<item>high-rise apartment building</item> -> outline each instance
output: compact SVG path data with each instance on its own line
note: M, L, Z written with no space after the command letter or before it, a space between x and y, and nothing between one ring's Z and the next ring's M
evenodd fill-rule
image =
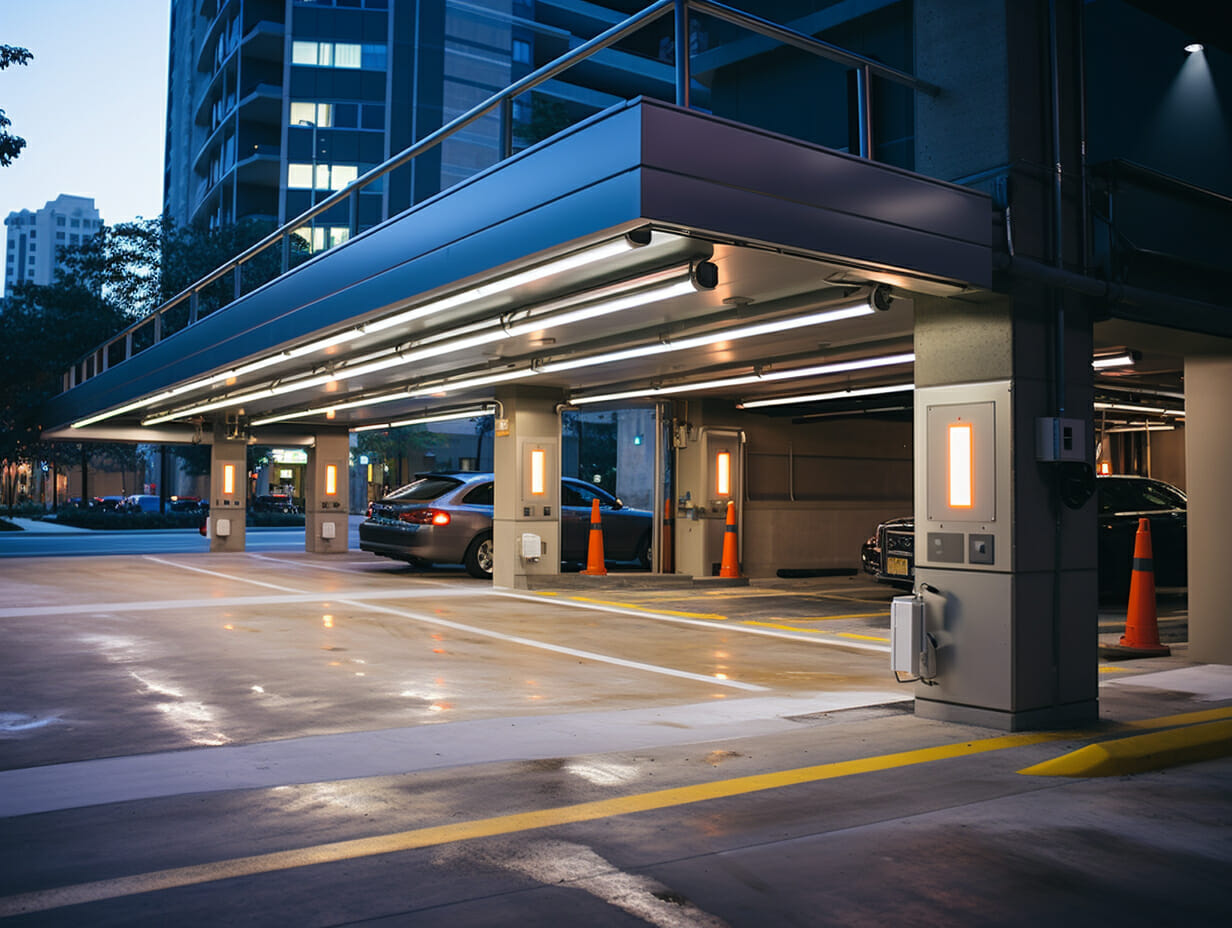
M4 292L7 299L18 283L27 282L42 285L53 284L60 261L60 252L64 247L81 244L102 229L102 221L92 198L62 194L37 211L23 210L10 212L6 219L5 278Z
M438 0L172 0L163 208L178 222L215 227L253 218L281 224L526 74L621 20L641 4L627 0L602 4L566 0ZM489 114L359 198L357 226L362 229L499 161L503 152L519 150L586 116L641 92L670 99L673 85L672 50L654 38L637 47L608 50L591 65L522 96L506 111ZM314 251L338 242L349 234L349 215L343 208L319 218L310 234Z

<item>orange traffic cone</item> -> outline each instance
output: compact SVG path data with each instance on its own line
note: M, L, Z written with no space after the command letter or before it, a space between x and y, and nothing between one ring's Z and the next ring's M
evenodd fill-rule
M1121 649L1128 649L1138 656L1166 656L1170 654L1170 648L1161 645L1158 632L1150 523L1147 518L1140 518L1135 540L1125 635L1120 640Z
M737 541L734 502L729 502L727 508L723 547L719 575L723 578L740 578L740 574L737 559Z
M604 562L604 553L599 500L594 497L592 504L590 531L588 542L588 559L587 568L580 572L585 575L605 576L607 572Z

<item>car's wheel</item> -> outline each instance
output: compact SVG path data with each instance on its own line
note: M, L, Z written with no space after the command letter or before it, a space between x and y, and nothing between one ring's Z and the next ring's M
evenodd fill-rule
M480 579L491 579L494 561L494 546L491 532L484 532L477 536L468 547L464 560L465 568L471 576Z
M647 570L651 569L651 556L650 539L649 532L639 540L636 550L635 556L641 567Z

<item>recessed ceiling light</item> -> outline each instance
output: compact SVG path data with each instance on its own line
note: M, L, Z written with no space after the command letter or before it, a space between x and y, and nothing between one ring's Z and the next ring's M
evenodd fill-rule
M1204 50L1204 46L1200 43L1194 43L1186 45L1184 49L1186 52L1191 54L1201 52Z

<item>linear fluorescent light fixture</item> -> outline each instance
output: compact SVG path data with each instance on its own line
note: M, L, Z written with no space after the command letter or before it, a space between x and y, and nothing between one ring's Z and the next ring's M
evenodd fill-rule
M1112 403L1098 401L1093 404L1094 410L1131 412L1182 417L1186 414L1184 410L1134 404Z
M354 427L350 431L357 432L363 432L402 427L406 426L489 416L492 415L492 409L485 405L480 407L463 410L405 418L384 423Z
M390 350L367 362L301 378L277 383L144 419L142 424L148 426L219 409L231 407L324 385L332 381L350 379L511 338L548 328L563 326L687 294L710 289L717 285L717 267L707 260L693 265L679 266L647 274L592 291L509 313L484 330L456 338L428 337L417 347Z
M1139 358L1138 353L1131 351L1125 351L1094 357L1091 365L1093 369L1098 370L1121 367L1133 366Z
M914 384L898 384L892 385L845 390L745 401L737 404L738 408L747 409L828 401L914 391Z
M820 376L910 363L914 362L914 354L909 352L895 355L818 365L804 368L739 375L706 381L684 383L668 386L651 386L628 391L570 398L570 405L585 405L640 398L649 398L680 393Z
M700 347L727 341L733 341L872 314L876 311L867 300L856 305L826 310L806 315L772 320L690 337L663 340L658 343L614 351L587 357L544 363L539 368L544 374L594 366L630 359Z
M81 428L138 409L152 407L184 394L230 382L278 363L317 352L418 319L448 310L595 262L613 258L650 245L659 245L676 240L680 236L644 229L638 229L612 240L600 243L503 277L304 344L158 393L154 395L74 422L71 428Z

